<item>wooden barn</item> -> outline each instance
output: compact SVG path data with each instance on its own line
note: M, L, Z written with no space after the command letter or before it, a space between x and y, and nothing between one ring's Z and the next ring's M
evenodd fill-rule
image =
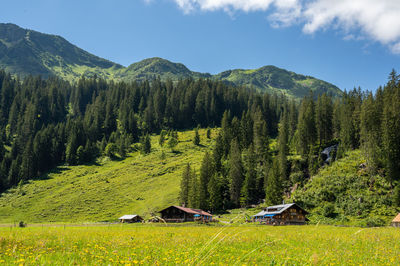
M396 227L400 227L400 212L392 221L392 226Z
M308 220L305 216L309 213L294 203L289 204L285 204L273 206L269 206L259 213L253 216L254 221L266 224L277 225L303 225Z
M143 218L138 215L125 215L119 218L119 219L121 223L133 223L142 222L143 220Z
M212 219L212 215L204 211L199 209L195 209L178 206L172 206L160 211L161 215L161 218L165 220L167 222L186 222L199 220L202 221L211 221Z

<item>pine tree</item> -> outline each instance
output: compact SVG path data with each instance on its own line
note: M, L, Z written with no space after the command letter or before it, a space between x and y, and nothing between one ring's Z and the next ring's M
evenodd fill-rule
M190 183L192 172L191 168L189 163L188 163L185 168L182 175L180 189L180 204L183 206L189 206L189 197Z
M214 213L223 210L224 206L223 203L224 203L222 186L222 182L221 178L218 173L215 173L211 178L208 184L209 202L209 206L212 212Z
M207 128L206 135L207 139L211 139L211 129L209 128Z
M198 128L196 128L195 131L195 135L193 141L194 145L198 146L199 144L200 146L200 136L198 130Z
M371 92L364 101L362 105L360 117L361 122L360 133L360 138L362 150L365 156L367 161L368 167L372 172L376 171L378 167L383 165L382 160L382 152L381 123L382 111L381 107L376 104L375 100Z
M170 135L168 143L168 145L172 152L173 150L174 152L174 148L178 145L178 137L177 132L175 132L173 131Z
M315 122L315 109L313 100L312 95L304 98L301 103L299 113L299 118L297 127L298 129L298 151L304 158L308 153L311 147L315 144L317 137Z
M151 151L151 143L149 134L144 135L146 136L142 136L141 141L141 150L142 154L149 154Z
M214 147L213 153L212 157L213 156L215 166L215 170L220 173L222 165L221 162L221 161L224 155L224 146L222 137L221 133L219 133L216 139L216 143Z
M236 138L232 140L229 157L229 181L230 198L233 205L237 207L240 206L240 195L244 177L244 173L239 145Z
M269 171L266 182L266 197L265 201L267 205L273 205L280 204L282 199L282 196L283 192L281 184L280 175L279 163L278 158L274 159L272 167Z
M382 132L384 152L384 158L386 166L387 174L387 179L391 182L398 180L400 180L400 139L399 135L400 131L400 85L399 76L393 71L392 71L390 80L387 85L385 89L385 94L383 114L382 127Z
M322 96L319 96L317 101L315 113L316 113L316 124L318 140L320 145L323 144L327 143L331 140L333 135L332 128L333 107L331 98L329 97L324 93Z
M288 115L286 111L284 111L281 121L279 125L278 142L278 159L279 163L280 179L283 181L287 180L288 176L289 176L288 169L287 154L288 156L288 139L289 124Z
M248 205L257 203L258 198L257 197L257 174L256 170L257 164L257 159L254 151L254 147L252 144L247 151L246 162L246 169L247 169L244 182L242 187L241 196L241 205L244 206L248 206Z
M196 174L193 168L191 175L189 190L188 197L188 204L190 208L198 208L200 207L199 192L199 182Z
M165 141L165 136L167 132L164 130L163 129L160 133L159 140L159 145L162 147Z
M200 170L199 188L199 192L200 208L203 209L207 209L209 206L209 201L208 184L211 178L214 174L215 172L213 162L211 157L208 152L207 150L204 155Z

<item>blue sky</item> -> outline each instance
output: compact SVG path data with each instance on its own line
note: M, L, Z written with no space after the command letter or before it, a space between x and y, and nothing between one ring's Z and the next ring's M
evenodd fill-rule
M372 6L368 9L345 5L360 1L373 3L373 0L338 0L342 6L329 7L331 0L313 0L312 5L305 0L120 0L89 0L85 1L69 0L14 0L3 2L0 14L0 22L8 22L46 33L61 35L72 43L94 54L126 66L143 59L156 56L184 64L193 71L215 73L234 68L256 68L266 65L273 65L299 73L313 76L325 80L345 89L361 86L365 90L374 90L380 85L385 84L389 73L393 68L400 71L400 19L390 14L393 10L400 11L399 0L381 0L387 4L378 9L379 13L370 13L378 8ZM382 21L376 19L385 15L389 18ZM343 16L343 9L347 15Z

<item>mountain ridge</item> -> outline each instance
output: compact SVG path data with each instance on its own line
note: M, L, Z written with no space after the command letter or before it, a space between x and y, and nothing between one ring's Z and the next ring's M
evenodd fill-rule
M206 78L222 81L237 86L251 87L263 92L283 94L291 98L299 99L308 94L311 89L316 95L326 93L338 98L343 92L336 86L327 82L310 76L298 74L272 65L268 65L255 69L239 69L227 70L214 75L192 71L183 64L174 62L158 57L148 58L132 64L127 67L92 54L72 44L61 36L41 33L30 29L24 29L14 24L8 23L0 23L0 67L13 74L24 77L29 75L56 76L69 81L77 81L81 76L91 77L95 76L110 80L130 82L135 81L153 80L158 77L162 80L176 81L180 79L191 78L195 79Z

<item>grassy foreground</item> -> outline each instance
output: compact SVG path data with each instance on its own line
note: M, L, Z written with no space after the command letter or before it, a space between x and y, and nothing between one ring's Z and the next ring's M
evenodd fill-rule
M365 228L321 226L290 226L278 227L249 225L241 226L198 226L194 225L184 226L138 225L111 225L98 227L39 227L17 228L0 228L0 264L57 265L94 264L98 265L111 264L162 264L173 265L177 264L190 265L198 264L249 265L259 264L264 265L286 264L291 265L317 264L344 265L396 265L400 260L400 230L393 228Z

